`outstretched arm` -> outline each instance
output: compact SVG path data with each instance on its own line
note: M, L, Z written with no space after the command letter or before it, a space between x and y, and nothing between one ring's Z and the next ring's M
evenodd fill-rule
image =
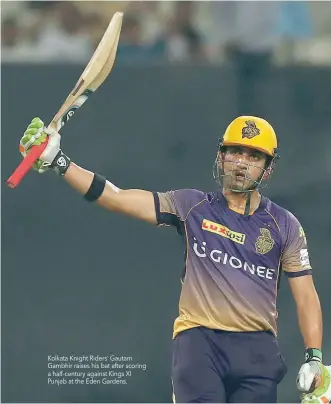
M147 222L155 225L157 224L153 192L136 189L123 190L118 188L109 181L106 180L106 183L100 197L96 201L97 204L102 207L111 211L127 215ZM71 162L64 176L66 182L82 195L86 195L90 188L94 177L94 173L78 166L75 163Z
M28 127L20 141L20 151L23 157L28 154L32 146L41 144L49 137L47 146L41 156L35 163L33 167L38 173L43 173L51 169L61 175L69 185L85 197L88 201L93 202L111 211L124 214L147 222L153 224L157 224L156 212L153 193L149 191L139 190L134 189L130 190L121 190L105 178L99 175L80 167L70 160L70 158L63 153L60 147L61 137L54 129L47 130L44 126L43 121L39 118L34 118Z

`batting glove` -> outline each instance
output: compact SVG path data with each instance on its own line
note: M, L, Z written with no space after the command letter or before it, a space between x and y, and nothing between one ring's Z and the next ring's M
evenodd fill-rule
M316 382L317 387L310 393L304 394L302 396L302 404L326 404L331 402L331 366L325 366L322 364L320 364L321 372L319 376L317 377Z
M322 352L318 349L306 348L305 355L306 362L300 368L297 378L297 388L304 393L302 396L302 403L308 404L309 403L329 403L331 399L330 371L331 367L327 367L322 364Z
M62 153L60 147L61 135L55 130L50 128L46 128L43 121L40 118L36 117L31 122L24 133L20 141L20 151L22 156L25 157L29 152L32 146L37 146L45 142L48 136L48 142L47 146L40 157L33 165L33 169L39 173L44 173L50 169L54 169L58 173L63 175L69 166L70 160L67 156Z

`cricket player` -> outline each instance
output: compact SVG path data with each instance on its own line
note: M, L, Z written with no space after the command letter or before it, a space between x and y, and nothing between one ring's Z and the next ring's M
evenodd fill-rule
M34 118L21 139L20 150L25 157L32 145L39 145L49 137L49 143L34 167L40 174L52 169L87 200L111 211L131 216L157 226L173 226L186 243L185 269L181 277L182 287L179 305L179 313L174 323L172 372L173 400L179 403L273 403L277 402L277 386L286 374L287 368L277 342L277 313L276 304L278 284L281 272L286 273L296 305L298 321L305 348L304 363L299 371L296 383L305 403L328 403L331 397L330 369L322 364L322 315L319 299L314 285L305 232L294 215L260 194L260 190L272 174L279 156L275 131L265 119L252 116L240 116L231 122L219 142L214 167L214 177L219 185L216 191L207 193L194 189L182 189L165 192L152 192L134 189L122 190L101 175L87 170L74 163L60 148L60 136L56 131L46 129L40 118Z

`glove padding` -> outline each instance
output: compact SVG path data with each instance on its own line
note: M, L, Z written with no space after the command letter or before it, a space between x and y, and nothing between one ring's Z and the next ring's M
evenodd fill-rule
M326 404L331 402L331 366L324 366L321 362L315 361L311 361L304 364L300 369L297 379L297 386L299 390L305 392L301 397L302 403L305 404Z
M31 122L27 129L24 133L20 141L20 154L24 157L28 154L32 146L37 146L45 142L48 136L49 138L48 144L40 157L33 165L33 169L39 173L43 173L49 170L55 158L60 150L60 146L61 136L56 130L44 127L44 122L39 118L35 117Z

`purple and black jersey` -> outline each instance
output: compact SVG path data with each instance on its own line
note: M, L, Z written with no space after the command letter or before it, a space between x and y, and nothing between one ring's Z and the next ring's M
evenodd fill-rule
M277 331L277 312L276 305L278 280L281 269L289 276L301 276L310 274L311 270L305 234L299 222L292 213L278 206L267 198L263 197L257 210L251 216L244 216L230 209L224 196L219 192L205 193L191 188L154 194L158 225L174 225L186 240L186 256L185 271L182 278L182 288L179 305L179 315L175 321L173 337L187 329L199 326L215 329L240 332L270 330L276 335Z

